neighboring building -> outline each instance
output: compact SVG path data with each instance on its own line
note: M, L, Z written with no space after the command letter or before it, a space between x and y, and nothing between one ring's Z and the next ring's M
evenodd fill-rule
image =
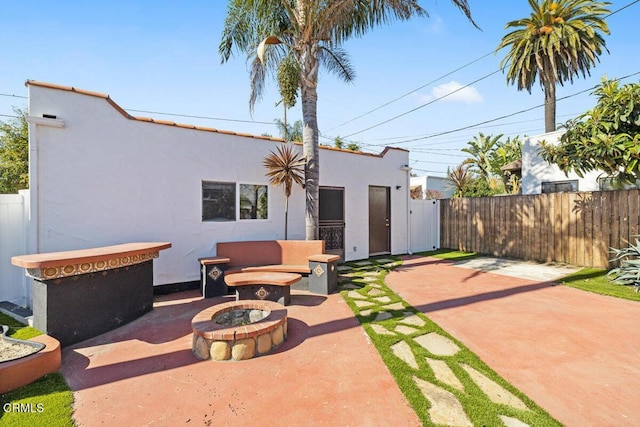
M411 197L414 199L437 199L452 198L455 190L448 178L429 176L420 176L418 177L411 177Z
M574 173L565 174L557 165L547 163L538 153L541 141L545 141L550 144L556 144L565 130L562 130L526 138L523 143L522 154L522 180L521 182L522 194L532 194L549 193L567 191L597 191L602 190L599 178L603 177L603 172L590 172L581 177Z
M282 140L131 116L106 95L28 80L29 99L30 169L30 214L28 238L28 254L79 249L139 241L167 241L173 244L154 264L154 284L159 285L199 281L199 257L215 255L216 242L224 241L280 239L284 237L284 193L281 187L269 187L262 161ZM346 260L362 259L378 253L400 254L409 252L408 150L387 147L379 155L320 147L320 186L321 237ZM305 192L296 186L290 198L289 219L289 239L305 239Z

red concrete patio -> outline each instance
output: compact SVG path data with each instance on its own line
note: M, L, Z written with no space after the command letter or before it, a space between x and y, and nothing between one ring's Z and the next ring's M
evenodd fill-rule
M259 425L281 425L408 426L420 424L374 347L369 341L340 294L321 296L295 292L288 307L288 340L271 353L254 359L232 362L198 361L191 352L192 339L191 320L194 315L209 306L229 300L227 296L203 300L196 291L175 294L158 298L151 313L116 330L64 349L62 370L75 394L74 418L80 426L111 425L133 426L216 425L250 426Z
M466 345L499 374L567 426L640 426L640 405L638 398L640 387L640 303L602 296L547 282L540 282L456 267L452 262L422 257L408 257L402 266L387 276L386 283L399 295Z
M110 425L299 425L408 426L421 424L340 294L319 296L297 291L292 297L289 313L288 340L272 353L249 360L234 362L198 361L191 353L191 318L206 307L229 300L229 296L203 300L195 290L157 298L153 311L122 328L64 349L62 370L75 394L75 418L79 426ZM636 400L640 386L640 327L640 304L593 294L554 284L467 269L435 258L407 257L404 264L385 278L393 290L465 344L497 372L567 426L640 426L640 406Z

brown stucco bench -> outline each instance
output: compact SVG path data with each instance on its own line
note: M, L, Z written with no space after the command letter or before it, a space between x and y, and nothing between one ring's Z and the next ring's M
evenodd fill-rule
M205 297L227 294L228 290L224 279L225 275L244 272L270 272L293 273L299 274L308 280L309 292L327 295L335 290L337 286L337 271L336 264L340 257L325 253L325 242L321 240L266 240L264 241L225 242L217 242L217 257L199 258L201 266L202 292Z

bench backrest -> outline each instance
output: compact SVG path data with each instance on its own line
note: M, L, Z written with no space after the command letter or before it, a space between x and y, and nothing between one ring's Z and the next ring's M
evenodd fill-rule
M308 256L323 254L325 247L325 242L321 240L270 240L266 241L224 242L217 242L217 256L226 257L231 258L230 266L248 266L281 264L302 265L308 265Z

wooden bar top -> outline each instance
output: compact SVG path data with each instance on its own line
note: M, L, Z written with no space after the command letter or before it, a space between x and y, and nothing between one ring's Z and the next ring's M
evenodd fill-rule
M167 242L136 242L88 249L47 253L15 256L11 258L12 265L29 269L43 269L68 265L77 264L93 263L110 260L116 258L130 257L160 251L171 247L171 243Z

